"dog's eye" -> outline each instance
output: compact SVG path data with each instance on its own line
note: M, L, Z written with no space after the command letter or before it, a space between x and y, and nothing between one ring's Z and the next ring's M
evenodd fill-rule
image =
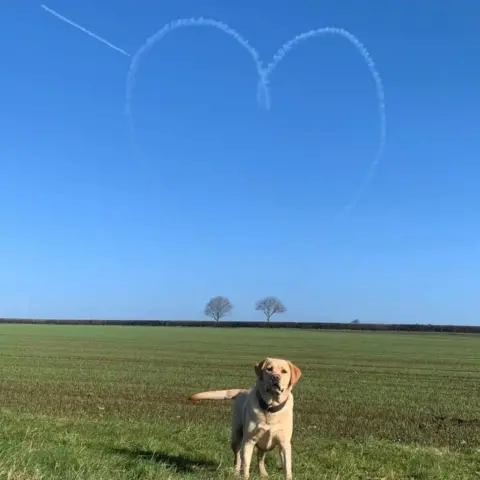
M272 370L273 372L273 367L271 366L267 368L267 371L271 372Z
M282 374L284 374L288 373L284 368L282 371Z

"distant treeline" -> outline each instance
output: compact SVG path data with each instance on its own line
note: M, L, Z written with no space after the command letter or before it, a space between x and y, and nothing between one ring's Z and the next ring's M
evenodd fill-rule
M284 328L297 329L369 331L392 331L417 332L473 333L480 333L480 326L452 325L414 324L389 324L355 323L295 322L271 322L233 321L198 321L192 320L188 321L152 320L129 320L67 319L34 319L12 318L0 318L0 324L45 324L68 325L93 325L116 326L149 326L158 327L163 326L196 327L239 328L274 328L279 329Z

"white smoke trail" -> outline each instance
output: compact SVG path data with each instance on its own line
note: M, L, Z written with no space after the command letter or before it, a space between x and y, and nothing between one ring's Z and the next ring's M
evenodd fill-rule
M270 109L271 101L269 86L269 80L272 73L284 57L289 53L292 48L302 42L311 38L328 34L341 36L354 45L365 61L375 82L380 120L380 127L379 144L373 160L369 166L364 180L358 189L352 201L343 208L343 212L348 212L357 204L362 194L370 183L377 167L383 157L386 144L386 113L384 89L381 77L377 70L374 62L366 47L351 33L345 29L334 27L325 27L302 33L280 47L269 64L264 68L257 51L236 31L224 23L215 20L202 18L187 18L173 21L165 25L149 38L145 42L134 55L127 76L125 106L125 113L132 138L135 144L135 127L133 119L131 104L135 79L140 63L140 59L151 47L173 31L182 27L213 27L232 37L246 49L254 61L259 78L257 93L257 99L259 103L264 99L266 110Z
M171 32L182 27L213 27L230 36L246 49L254 61L259 78L257 93L257 100L260 104L263 98L267 111L271 105L269 85L270 76L281 61L291 50L295 46L304 41L314 37L325 35L338 35L348 40L357 50L365 61L375 82L380 120L380 133L379 144L373 160L368 167L367 173L351 202L343 207L343 212L348 212L357 204L361 196L372 180L376 169L384 154L386 144L387 130L385 99L383 83L380 75L370 54L366 48L355 35L345 29L336 27L325 27L302 33L280 47L269 64L264 68L257 51L236 31L223 22L200 17L175 20L165 25L153 35L149 37L134 55L127 74L125 105L125 112L133 141L135 137L135 130L131 106L135 77L138 71L141 57L155 44ZM42 3L41 8L56 17L126 56L130 57L130 54L90 31L60 14Z
M130 57L130 54L99 36L90 31L78 24L63 16L54 10L45 5L41 4L41 8L56 17L68 24L76 28L106 45L128 57Z
M342 208L344 212L350 211L358 202L362 194L371 182L376 168L380 162L384 154L386 144L387 128L385 99L383 83L380 75L370 54L364 45L360 42L358 38L350 32L342 28L332 27L325 27L302 33L297 36L280 47L267 67L265 73L265 79L268 79L278 65L294 46L304 41L314 37L325 35L335 35L340 36L348 40L357 50L363 58L373 78L375 84L380 120L379 142L376 153L373 160L370 164L366 175L351 202Z
M269 92L266 86L265 71L259 58L257 51L235 30L222 22L211 19L199 17L201 18L188 18L175 20L165 25L145 41L138 51L134 55L127 75L125 105L125 112L129 129L132 136L133 143L135 143L135 127L133 119L131 104L135 82L135 78L140 64L140 60L142 56L169 33L181 28L190 27L206 27L215 28L230 36L246 49L254 61L257 72L260 78L260 83L258 91L258 101L260 101L262 85L263 87L263 94L268 105L269 101Z

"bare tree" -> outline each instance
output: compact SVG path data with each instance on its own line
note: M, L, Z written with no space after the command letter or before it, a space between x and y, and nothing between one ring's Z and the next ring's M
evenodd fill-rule
M227 297L222 296L218 296L210 299L206 305L204 310L204 314L213 318L217 323L223 317L227 315L231 311L233 307L231 303Z
M267 322L269 322L272 315L276 313L284 313L286 310L286 308L277 297L268 296L263 299L256 302L255 311L261 311L265 314Z

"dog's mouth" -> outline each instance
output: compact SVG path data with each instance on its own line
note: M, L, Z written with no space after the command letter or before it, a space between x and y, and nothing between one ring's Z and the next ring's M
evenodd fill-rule
M273 393L278 394L278 395L283 393L284 389L280 387L280 385L275 383L270 386L270 392Z

